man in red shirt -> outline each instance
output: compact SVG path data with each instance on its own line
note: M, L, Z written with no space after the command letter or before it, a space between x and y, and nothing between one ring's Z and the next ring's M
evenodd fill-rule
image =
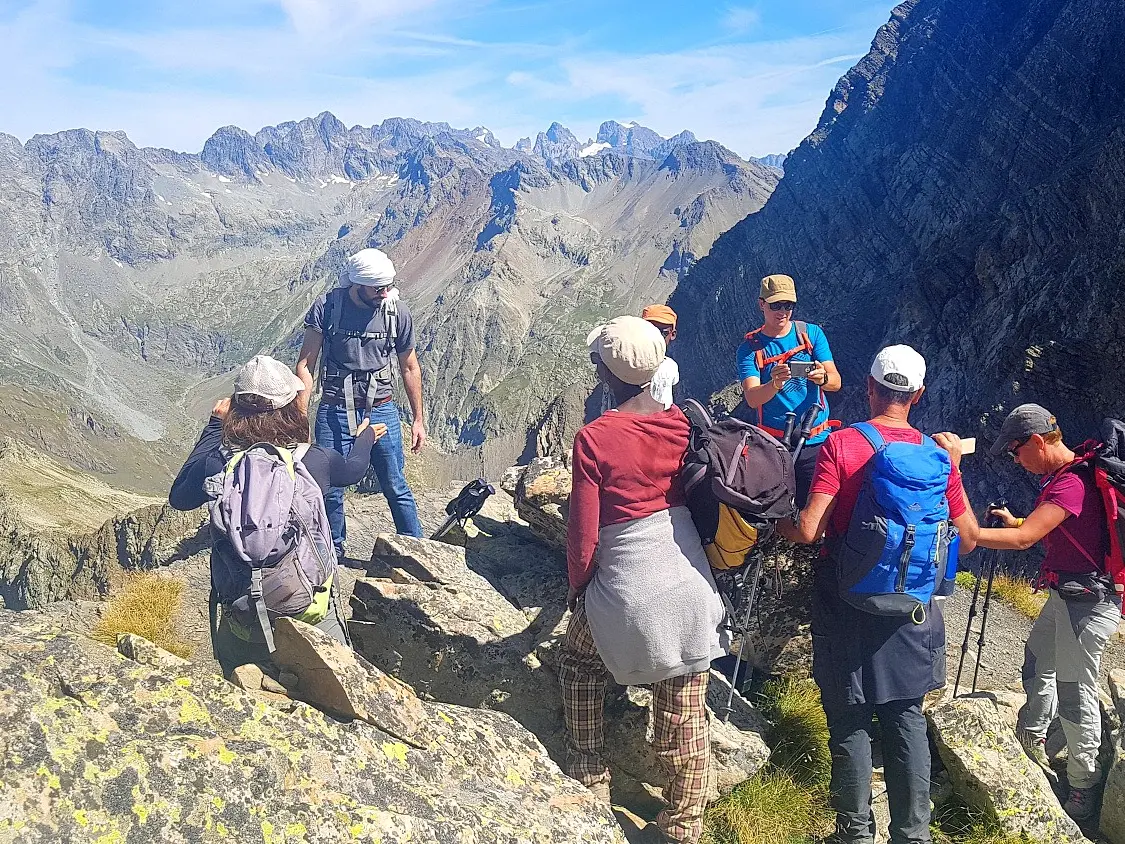
M890 839L893 844L930 844L930 753L921 705L924 694L945 684L945 623L938 601L931 601L922 623L910 616L879 616L862 611L841 599L831 549L834 541L846 535L874 449L858 430L847 428L832 432L819 452L807 503L795 523L781 522L778 530L792 542L811 543L825 536L825 551L815 567L812 609L813 671L828 720L832 758L831 804L838 814L833 844L873 844L876 826L870 809L872 716L877 715L882 729L882 745L891 814ZM913 348L902 345L883 348L875 358L867 381L870 421L886 442L922 443L922 434L908 424L908 413L924 393L925 361ZM952 465L946 490L950 519L960 532L962 555L974 548L977 523L967 503L959 471L961 452L959 437L938 433L932 438L949 453Z

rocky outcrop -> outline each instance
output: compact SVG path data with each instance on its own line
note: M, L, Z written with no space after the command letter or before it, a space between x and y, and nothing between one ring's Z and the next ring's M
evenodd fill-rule
M780 271L795 276L801 297L801 317L824 325L846 387L833 401L833 413L846 421L866 417L864 379L875 350L889 342L909 342L928 360L927 394L915 417L924 430L953 430L991 442L1008 410L1023 401L1041 401L1054 409L1068 438L1080 442L1102 416L1123 414L1117 375L1124 358L1120 272L1125 252L1119 233L1125 225L1125 65L1114 59L1125 36L1125 6L1113 0L1049 0L1013 7L1003 0L907 0L894 10L865 57L838 82L815 129L785 161L785 177L765 207L724 234L681 284L670 301L684 326L680 371L688 394L707 395L728 382L735 350L745 332L761 323L757 300L759 278ZM971 483L1030 505L1035 486L1022 470L978 457L965 474Z
M374 665L413 687L423 696L452 703L498 710L509 714L537 736L556 760L563 760L565 735L560 692L556 678L558 649L566 627L566 575L558 561L531 554L505 561L487 555L487 540L469 542L466 548L384 534L378 538L367 577L356 580L349 626L357 652ZM615 689L607 705L608 761L618 780L663 784L663 775L648 745L650 692L642 689ZM763 739L764 721L752 707L739 698L729 724L713 719L714 782L723 793L752 775L766 763L769 753ZM725 703L724 681L716 676L712 690L712 710Z
M137 840L175 842L254 840L343 842L361 840L564 844L573 840L624 844L611 812L558 770L532 736L504 714L415 701L426 713L409 742L365 721L339 722L298 701L270 707L216 676L128 661L103 645L38 624L30 614L4 613L0 655L0 682L4 687L1 837L22 842ZM362 703L375 719L401 717L401 700L374 695ZM376 687L385 682L371 666L361 666Z
M1003 719L992 701L980 698L960 698L931 707L927 713L931 732L957 794L1006 833L1016 837L1024 834L1032 841L1069 842L1079 844L1086 841L1078 827L1063 811L1043 771L1026 756L1011 728Z
M537 457L527 466L506 474L502 483L503 488L513 496L517 513L529 526L532 532L549 547L566 554L566 526L569 513L569 498L571 490L571 473L563 457Z
M98 530L89 534L70 535L30 529L25 521L0 507L0 596L9 609L39 608L55 600L105 596L113 583L119 581L125 571L155 568L195 552L207 544L204 511L179 512L166 505L151 505L140 510L110 519Z
M1125 844L1125 725L1125 669L1116 668L1109 673L1109 681L1111 692L1117 711L1118 733L1112 740L1116 751L1104 789L1101 813L1100 832L1113 844Z

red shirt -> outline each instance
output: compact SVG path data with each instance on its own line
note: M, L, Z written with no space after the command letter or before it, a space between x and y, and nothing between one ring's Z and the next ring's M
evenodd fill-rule
M1086 471L1064 473L1052 482L1048 481L1038 503L1053 503L1068 514L1060 526L1048 533L1045 539L1046 552L1041 566L1043 570L1064 573L1092 573L1102 571L1107 548L1108 535L1105 512L1100 492Z
M821 492L837 499L825 533L828 539L846 534L853 510L858 500L863 484L866 464L874 455L874 449L857 429L843 428L831 433L819 451L809 496ZM947 488L947 497L951 519L958 518L966 512L961 475L955 467L951 467ZM922 444L922 433L911 427L896 428L873 423L886 442L908 442Z
M600 527L641 518L685 503L680 474L691 426L680 409L674 406L668 410L648 415L610 411L580 429L575 438L572 463L572 489L569 506L567 554L570 585L577 590L589 582L594 573L594 557Z

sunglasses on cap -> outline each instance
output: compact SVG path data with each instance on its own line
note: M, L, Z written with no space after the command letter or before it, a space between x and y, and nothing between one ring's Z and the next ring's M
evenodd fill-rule
M1030 441L1031 436L1016 441L1004 450L1003 454L1013 460L1017 459L1020 449Z
M770 310L775 312L784 311L792 311L795 307L795 302L780 301L778 302L767 303Z

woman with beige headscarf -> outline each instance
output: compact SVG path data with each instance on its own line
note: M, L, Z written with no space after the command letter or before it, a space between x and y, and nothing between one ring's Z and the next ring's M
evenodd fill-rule
M604 748L603 699L609 674L621 685L652 684L656 752L670 779L664 793L669 806L656 820L664 841L695 843L701 835L710 764L709 730L706 712L707 679L711 660L723 654L720 630L724 612L699 537L685 505L680 471L691 425L678 407L664 408L647 389L665 356L665 342L658 329L641 318L622 316L595 330L588 339L592 362L616 398L618 406L582 428L575 437L572 467L573 476L568 525L568 561L571 615L559 666L568 734L567 773L608 801L610 775L601 754Z

